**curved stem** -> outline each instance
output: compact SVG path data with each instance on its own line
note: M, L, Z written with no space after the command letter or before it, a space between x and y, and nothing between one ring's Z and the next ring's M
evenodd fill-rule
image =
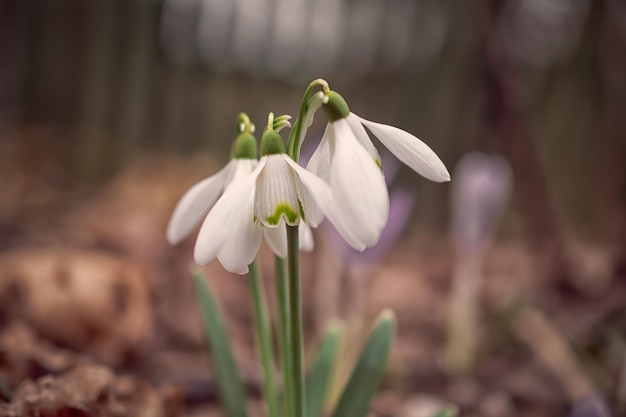
M324 93L327 94L331 91L328 84L324 79L319 78L311 82L305 91L299 112L298 117L294 123L289 135L288 146L288 153L294 161L298 162L300 153L300 148L302 144L302 123L305 118L309 106L308 105L309 99L314 89L319 86L323 89Z
M271 334L269 319L266 300L263 291L261 281L255 261L249 267L249 276L253 293L254 307L254 320L256 333L262 365L263 375L263 393L266 402L268 417L279 417L274 380L274 366L272 357Z
M299 269L299 256L298 225L294 226L287 226L288 256L289 294L289 305L291 326L290 337L290 346L292 366L293 399L294 417L305 417L305 398L303 368L302 314L300 278Z
M289 347L290 333L289 304L288 283L285 272L285 261L282 257L275 256L275 268L276 284L279 313L279 327L281 360L283 381L284 417L289 417L294 415L293 408L293 398L292 389L293 389L290 351Z

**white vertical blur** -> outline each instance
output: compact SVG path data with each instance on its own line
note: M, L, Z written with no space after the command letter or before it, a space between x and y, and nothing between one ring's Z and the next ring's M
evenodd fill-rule
M578 44L590 5L590 0L509 0L506 5L504 13L499 22L499 30L506 49L521 62L533 66L542 67L566 59L571 55Z
M308 44L306 52L306 66L309 76L318 77L316 76L324 77L329 75L336 69L342 48L344 47L344 39L345 29L344 24L345 18L345 3L341 0L311 0L310 22L308 40Z
M347 71L351 75L362 75L371 71L374 63L375 55L379 42L382 24L382 19L385 7L386 1L380 0L362 0L352 3L350 12L348 13L347 30L343 57L342 70Z
M381 36L381 60L380 68L384 71L394 71L404 63L410 50L412 40L412 26L414 22L417 6L416 2L400 0L392 0L388 2L388 10L384 17L383 26L383 30Z
M228 51L229 40L233 20L234 8L234 1L212 0L200 0L198 30L198 39L199 53L204 62L208 64L214 64L225 58Z
M265 56L269 37L270 26L273 20L271 4L269 0L236 0L233 42L233 50L235 61L241 67L245 69L254 69L259 67L264 54Z
M267 65L271 71L278 75L288 76L297 70L299 66L303 63L306 44L306 38L308 22L307 0L276 0L275 6L271 12L274 16L272 37L270 43L270 48L267 58Z
M441 52L448 32L450 5L450 0L424 0L417 3L417 7L416 18L413 23L414 34L413 37L413 48L409 55L415 59L416 63L424 62L434 58Z
M164 0L160 28L164 52L173 62L184 63L199 58L206 66L243 70L249 73L267 73L280 78L300 81L316 77L329 77L340 75L344 78L354 78L377 72L395 71L417 54L421 56L420 61L433 57L441 48L446 32L448 0L228 0Z
M193 59L194 53L195 27L194 23L197 15L198 4L198 0L169 0L164 2L161 20L160 34L165 54L173 61L182 64L187 64Z

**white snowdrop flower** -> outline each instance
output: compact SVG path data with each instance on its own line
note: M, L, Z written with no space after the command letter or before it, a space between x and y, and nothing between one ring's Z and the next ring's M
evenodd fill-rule
M255 258L259 249L263 234L275 253L282 257L287 257L287 249L285 225L299 225L301 246L312 246L310 230L303 221L307 221L306 213L308 205L315 204L334 225L337 220L330 188L323 180L298 165L285 153L281 137L274 130L269 130L263 136L261 143L261 158L255 169L244 179L232 183L209 212L201 227L194 251L194 257L197 263L205 264L217 257L226 270L244 275L248 270L248 266ZM339 223L338 228L341 234L343 229ZM346 239L350 240L350 234L345 234Z
M340 220L345 228L344 232L350 234L357 244L352 246L359 250L376 244L388 219L389 211L389 199L388 192L382 173L379 154L369 137L364 126L392 153L401 161L426 178L438 182L450 181L450 176L446 168L434 151L423 142L409 133L395 127L369 121L351 113L345 100L336 92L331 91L326 94L327 99L323 106L329 121L320 144L307 164L307 169L329 183L339 211ZM320 222L324 213L314 208L309 210L309 220Z
M257 141L250 132L244 132L237 137L233 145L232 158L227 165L215 174L193 185L180 199L175 208L167 228L166 236L170 244L176 244L184 239L206 215L224 191L230 184L248 176L258 164L257 153Z
M167 228L166 236L168 241L172 244L178 243L191 233L214 205L220 196L232 185L249 176L258 165L257 154L257 143L250 131L245 131L237 137L233 146L232 159L225 167L215 174L193 185L183 196L178 203L173 213ZM281 257L286 257L287 247L285 226L283 224L281 231L267 231L266 240L274 252ZM306 225L300 228L300 249L307 251L312 250L314 245L312 233L309 227Z

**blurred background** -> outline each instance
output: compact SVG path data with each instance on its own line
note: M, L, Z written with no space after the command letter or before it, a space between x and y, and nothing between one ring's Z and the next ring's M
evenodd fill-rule
M346 96L353 110L364 117L401 127L426 141L450 168L468 150L482 149L510 155L519 181L538 182L537 199L548 194L556 216L578 232L593 233L607 217L605 212L624 209L624 122L620 116L625 100L626 5L618 1L561 0L487 1L471 4L453 1L305 1L253 0L225 2L216 0L128 1L29 1L2 1L0 19L0 117L4 156L16 143L34 158L42 157L54 172L54 178L70 187L99 185L120 173L136 156L151 153L182 155L212 152L223 162L231 143L236 112L247 111L256 123L263 123L268 112L296 114L304 88L313 78L324 77ZM420 182L417 186L426 203L416 208L425 212L415 218L426 228L442 229L445 222L445 188ZM25 143L42 142L31 151ZM322 124L310 133L321 136Z
M462 156L473 150L503 157L510 171L511 192L489 211L481 240L479 257L486 257L487 302L495 311L528 298L554 316L553 330L580 323L559 336L581 351L609 337L611 349L625 341L624 280L626 249L626 2L619 0L297 0L0 0L0 266L3 327L24 321L36 334L60 346L88 352L102 361L127 370L128 354L156 341L151 326L161 327L159 346L197 347L203 342L193 318L182 323L172 310L190 318L191 284L178 281L190 262L193 238L173 249L164 242L165 226L176 201L191 184L215 172L227 162L238 112L245 111L260 128L269 113L296 115L306 85L321 76L346 98L352 111L367 119L397 126L416 135L434 149L452 173ZM590 381L581 392L568 388L552 397L503 388L490 398L494 375L525 363L533 355L497 363L476 386L445 377L437 364L445 337L445 310L424 319L430 309L414 311L402 288L426 304L437 293L436 312L446 303L459 251L466 252L455 221L467 200L451 198L451 184L431 184L408 169L389 162L384 166L393 188L411 196L410 208L389 223L397 229L377 254L375 267L347 256L329 261L334 251L322 242L308 260L315 274L342 276L349 294L400 309L400 360L411 364L403 399L418 391L430 391L439 400L462 404L477 415L490 415L479 407L484 397L508 409L492 415L533 415L556 415L591 392L600 392L622 413L626 406L626 349L611 350L610 360L598 353L595 371L582 371ZM46 277L81 276L89 283L93 273L102 275L107 288L116 288L94 318L111 306L138 305L122 335L96 320L69 330L54 330L54 322L70 320L89 303L68 301L92 296L80 291L41 311L30 294ZM226 297L225 307L240 325L241 350L253 358L246 313L236 310L246 284L227 277L217 285ZM319 330L328 314L311 295L308 325ZM321 112L311 129L303 153L312 152L326 122ZM347 276L368 269L370 278L360 285ZM515 347L489 339L498 353ZM397 289L381 284L380 278L400 280ZM12 382L39 375L25 372ZM138 373L160 368L143 364ZM393 408L394 401L383 402L379 409ZM216 266L209 267L215 275L226 275ZM25 281L35 285L16 292ZM309 278L311 288L323 281ZM76 310L60 313L70 303ZM62 314L53 321L48 311ZM342 265L329 272L327 264Z

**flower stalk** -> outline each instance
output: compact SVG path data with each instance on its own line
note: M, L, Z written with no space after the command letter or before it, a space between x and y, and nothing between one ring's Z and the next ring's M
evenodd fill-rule
M324 94L330 93L330 88L326 80L320 78L311 82L305 91L297 119L294 123L293 127L290 132L287 151L294 161L299 162L300 150L302 144L304 131L303 124L306 119L310 107L309 103L313 92L317 87L322 87Z
M263 292L261 280L256 262L253 262L249 267L249 277L253 295L255 331L262 365L263 379L263 394L266 404L268 417L279 417L275 385L274 380L274 366L272 357L271 334L267 305Z
M289 297L288 288L289 286L285 272L285 262L283 258L275 255L275 270L277 297L278 303L280 351L283 380L284 416L290 416L294 415L293 406L293 396L292 392L293 388L292 378L290 349L289 346L290 336Z
M305 399L303 365L302 315L301 291L299 261L298 225L294 226L287 226L289 291L290 343L291 368L293 389L293 408L294 412L293 417L305 417Z

